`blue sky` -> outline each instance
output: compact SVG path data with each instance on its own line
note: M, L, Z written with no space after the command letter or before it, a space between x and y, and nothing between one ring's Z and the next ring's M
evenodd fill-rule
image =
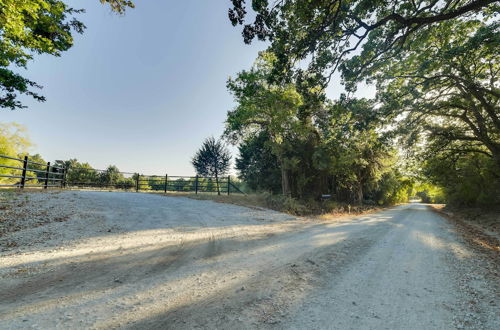
M39 153L48 160L76 158L88 162L96 168L103 168L110 164L118 165L119 170L149 174L189 175L194 173L189 160L205 138L212 135L218 137L222 132L226 113L234 106L231 95L226 91L225 83L228 77L250 67L260 50L265 49L265 44L257 42L250 46L243 44L239 28L233 28L227 18L228 1L185 0L181 1L135 1L136 9L130 10L123 16L117 16L96 0L67 1L74 7L83 7L88 11L79 17L87 26L86 32L75 39L75 46L59 58L48 56L37 56L35 61L30 63L26 76L44 86L42 93L48 98L44 104L26 99L25 103L30 108L16 111L2 110L2 122L14 121L26 126L35 145L33 152ZM330 88L331 97L339 92L338 83Z

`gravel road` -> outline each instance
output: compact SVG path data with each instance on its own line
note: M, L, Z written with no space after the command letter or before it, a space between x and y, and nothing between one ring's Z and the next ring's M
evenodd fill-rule
M158 329L453 329L500 329L498 265L489 263L466 245L448 222L422 204L414 203L363 216L344 217L328 220L298 218L272 211L190 199L147 194L108 192L69 192L24 194L18 207L0 211L0 221L17 223L18 229L0 236L0 329L105 328Z

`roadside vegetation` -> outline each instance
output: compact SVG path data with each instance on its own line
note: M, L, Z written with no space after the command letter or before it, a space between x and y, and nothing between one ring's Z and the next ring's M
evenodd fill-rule
M242 178L254 189L268 190L302 200L328 194L336 201L354 204L391 204L405 201L412 196L420 196L424 202L445 202L457 206L490 208L500 203L500 173L499 46L500 40L498 16L500 7L493 1L399 1L393 4L368 1L351 1L308 2L289 0L272 4L264 1L246 1L234 1L229 15L234 26L243 26L244 41L267 40L271 45L259 57L253 67L238 74L228 81L228 88L234 97L237 106L228 113L225 135L240 148L240 157L235 161ZM346 91L339 99L329 101L324 90L338 73ZM362 82L376 86L375 99L356 98L355 94Z
M316 200L312 199L306 200L297 199L267 192L261 192L259 193L250 193L245 195L241 194L224 195L210 194L205 193L201 194L196 194L190 193L179 195L176 193L170 193L166 195L190 197L188 198L203 200L211 200L220 203L228 203L252 208L263 209L269 209L294 215L301 216L323 216L325 217L337 215L354 214L360 214L373 211L380 210L380 207L376 205L369 205L365 204L353 205L332 200Z

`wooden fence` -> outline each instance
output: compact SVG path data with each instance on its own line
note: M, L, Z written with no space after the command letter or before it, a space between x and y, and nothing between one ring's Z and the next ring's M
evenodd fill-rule
M237 193L244 193L231 180L230 176L217 178L213 177L191 176L145 175L137 173L119 172L110 167L106 170L100 170L87 167L70 167L54 166L49 163L43 164L32 161L27 156L23 159L0 155L0 187L20 188L39 187L46 189L50 187L88 189L115 189L136 191L171 192L193 192L197 194L203 192L222 193L226 194Z
M50 162L45 164L32 161L26 156L22 159L1 155L0 156L0 179L0 187L11 187L16 188L37 187L46 189L50 187L63 187L64 183L65 169L61 167L51 165Z

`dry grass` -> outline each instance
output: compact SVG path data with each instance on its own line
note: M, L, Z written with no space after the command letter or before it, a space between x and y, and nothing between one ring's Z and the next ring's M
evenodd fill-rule
M319 215L318 218L324 220L328 220L339 217L347 215L361 215L373 213L386 209L388 207L383 207L367 205L361 205L363 206L359 206L351 207L351 210L340 209L334 210L330 212ZM349 209L348 206L347 209Z
M167 196L180 196L198 200L210 200L221 203L225 203L237 205L252 208L269 208L269 204L267 200L265 194L254 194L244 195L240 194L226 195L221 195L206 193L199 194L189 193L168 193Z
M434 210L442 215L455 224L458 230L468 242L479 249L493 253L498 257L500 253L500 209L468 208L458 208L448 207L442 204L431 205Z
M278 195L274 195L267 193L252 194L244 195L239 194L227 195L207 194L166 194L172 196L181 196L201 200L211 200L216 202L233 204L256 209L270 209L295 215L304 216L316 216L320 219L327 220L337 217L347 215L357 215L379 211L382 207L367 205L350 205L329 200L325 201L317 201L313 200L303 201Z

